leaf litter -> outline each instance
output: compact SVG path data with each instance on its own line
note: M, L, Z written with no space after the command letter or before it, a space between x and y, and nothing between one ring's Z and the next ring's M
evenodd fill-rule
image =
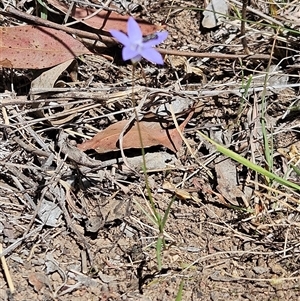
M264 93L264 81L259 80L269 71L275 81L279 79L274 72L284 76L279 92L268 79L265 96L268 104L265 117L268 137L274 137L274 172L298 183L297 166L298 150L295 146L299 138L297 67L299 27L290 23L285 29L293 28L293 34L279 30L280 42L275 39L273 29L252 23L247 29L248 44L253 52L269 53L272 42L276 50L274 64L280 68L268 68L267 62L247 59L243 61L190 57L178 65L164 57L166 63L161 69L142 61L135 74L135 89L131 88L132 78L131 66L110 59L119 55L121 49L106 49L109 56L94 55L79 59L77 79L61 66L53 70L53 77L45 87L36 86L38 97L27 100L31 82L41 75L29 70L2 69L1 95L0 188L0 227L4 252L12 279L16 285L15 300L38 299L82 300L83 298L107 300L174 300L182 282L184 300L274 300L297 300L299 296L299 242L299 194L272 183L228 159L223 160L212 146L198 136L198 129L265 168L264 147L260 122L261 97ZM163 126L157 121L153 131L141 121L146 146L164 146L146 149L146 159L155 162L148 171L148 182L159 214L163 216L174 196L174 201L164 230L167 246L163 253L163 271L157 271L156 251L154 247L159 231L153 223L153 212L149 204L143 176L128 170L115 150L119 150L118 139L124 127L118 120L128 121L132 111L131 94L134 90L137 104L145 103L137 112L159 118L166 103L178 106L176 118L186 116L189 108L201 101L201 112L196 111L188 121L188 131L181 125L185 143L179 137L175 129ZM241 54L240 29L234 11L211 31L200 32L199 12L192 9L172 9L172 2L165 1L168 11L156 1L149 3L140 1L144 10L134 14L157 24L162 24L167 20L169 37L164 46L168 49ZM252 3L247 8L247 15L250 19L259 17L273 24L278 24L277 16L297 15L299 4L294 1L287 7L280 2L277 13L265 3ZM94 152L83 153L77 145L101 127L105 133L113 124L117 126L115 137L97 141L94 145L101 150L101 142L109 150L99 155ZM136 168L141 171L141 157L137 138L133 123L128 132L128 160L137 159ZM59 113L70 113L71 119L60 123L48 122ZM9 300L6 281L2 273L0 293L4 300ZM31 113L36 109L49 111L40 118ZM32 108L34 102L41 103L41 107ZM210 170L213 176L209 176L202 166ZM242 4L231 1L240 9ZM22 55L16 58L22 64ZM76 105L69 109L70 102ZM9 17L5 25L13 20ZM176 148L171 142L174 137Z
M122 149L139 148L146 148L159 145L164 146L175 153L181 149L182 139L177 129L164 129L159 122L138 121L134 123L124 135ZM118 142L121 133L128 122L127 120L122 120L108 127L94 136L93 138L77 146L80 150L85 151L91 149L95 150L99 153L104 153L121 149ZM182 132L191 118L192 118L193 110L179 127ZM142 139L142 145L140 139L140 134Z
M106 11L101 9L97 10L89 8L78 7L76 3L74 3L73 8L69 16L73 18L79 22L81 22L95 29L108 32L111 30L120 30L125 31L127 21L130 16L126 14L121 14L114 11ZM137 19L137 21L141 27L143 35L147 35L152 34L161 29L160 27L152 24L141 19ZM57 9L66 14L69 13L69 6L66 4L56 0L49 0L48 2ZM118 10L116 6L112 5L110 7L114 9Z

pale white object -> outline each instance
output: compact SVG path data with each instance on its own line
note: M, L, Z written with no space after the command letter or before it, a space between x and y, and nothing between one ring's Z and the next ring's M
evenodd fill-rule
M228 5L226 1L227 0L211 0L210 2L205 9L203 13L204 18L203 18L202 22L202 26L206 28L213 28L220 24L221 23L223 19L225 19L228 12Z

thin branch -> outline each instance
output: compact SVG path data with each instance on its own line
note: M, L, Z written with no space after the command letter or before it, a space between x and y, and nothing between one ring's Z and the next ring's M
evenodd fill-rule
M3 271L5 275L8 285L9 289L10 289L10 293L13 294L15 291L14 285L8 268L6 261L4 256L1 256L1 260ZM0 244L0 254L1 254L3 250L2 249L2 244Z

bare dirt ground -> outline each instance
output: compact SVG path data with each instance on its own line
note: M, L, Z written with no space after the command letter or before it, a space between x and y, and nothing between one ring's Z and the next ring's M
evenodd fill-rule
M230 1L229 17L211 30L202 26L204 1L134 1L140 5L131 15L165 27L170 35L161 48L198 53L232 54L231 58L218 58L166 55L163 67L143 61L136 69L133 82L131 63L121 61L121 47L106 47L103 53L79 57L76 82L70 72L64 71L55 87L64 89L58 97L55 92L39 94L39 105L23 102L32 96L32 81L41 74L36 70L2 69L1 95L0 190L0 226L1 242L15 291L11 295L3 265L0 275L0 300L72 300L185 300L300 300L299 192L283 186L223 156L199 135L199 131L262 167L268 168L265 154L266 144L270 146L273 165L269 169L278 175L299 184L299 145L299 68L300 6L297 1L250 1L247 12L246 34L250 55L245 58L237 57L246 53L241 38L241 23L236 17L242 13L241 2ZM128 162L124 163L120 151L100 153L90 150L84 153L75 147L110 125L133 116L132 106L142 104L139 113L146 118L165 118L174 129L174 117L180 125L193 107L197 108L183 133L185 140L176 154L163 146L155 145L145 149L149 187L156 209L163 217L173 199L163 234L158 229L142 169L141 149L124 149ZM161 253L162 266L159 270L156 249L157 239L163 237L166 243ZM17 1L18 10L30 13L35 4L29 1ZM5 27L20 24L10 16L2 15L1 26ZM87 93L88 97L76 99L74 91ZM263 140L262 123L266 126L268 141ZM14 3L2 1L1 12ZM53 21L61 22L57 15L49 14ZM165 113L160 115L166 104L172 104ZM178 296L182 285L182 299ZM77 28L89 30L83 26Z

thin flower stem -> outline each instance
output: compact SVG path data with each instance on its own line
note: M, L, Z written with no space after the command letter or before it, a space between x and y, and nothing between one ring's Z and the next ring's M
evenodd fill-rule
M151 190L149 184L147 170L145 155L145 150L144 148L142 135L140 127L138 115L137 111L135 107L136 102L135 97L134 90L134 86L135 80L134 82L135 70L136 64L132 64L132 83L133 81L132 88L132 101L134 109L135 119L136 119L139 137L140 143L141 144L142 160L143 161L142 168L144 174L146 187L151 206L156 219L156 223L158 224L160 232L161 232L161 229L160 224L161 218L157 211L155 207L155 204L152 197Z

